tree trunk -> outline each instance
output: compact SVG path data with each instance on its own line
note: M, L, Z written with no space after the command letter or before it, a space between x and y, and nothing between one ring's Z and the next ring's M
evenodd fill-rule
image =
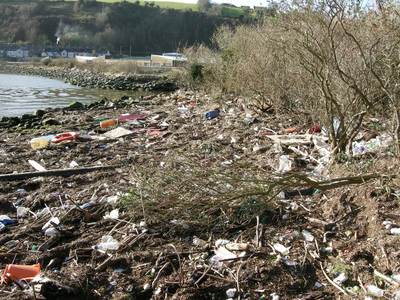
M400 156L400 109L399 107L395 107L394 112L394 131L395 147L397 156Z

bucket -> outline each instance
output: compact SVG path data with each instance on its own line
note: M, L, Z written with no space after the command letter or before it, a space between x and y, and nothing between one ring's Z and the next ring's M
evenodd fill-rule
M4 283L9 284L11 279L11 281L24 280L28 281L39 274L41 270L41 268L40 264L30 265L25 265L7 264L1 278L1 284Z

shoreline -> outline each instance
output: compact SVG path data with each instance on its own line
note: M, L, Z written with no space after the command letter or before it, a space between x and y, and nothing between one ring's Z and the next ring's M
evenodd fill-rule
M326 281L325 273L331 278L356 273L365 284L375 282L364 256L366 250L374 259L374 267L381 272L385 271L386 260L396 262L399 239L381 224L398 204L397 198L376 189L375 181L324 191L310 188L307 184L288 184L283 191L284 199L263 194L270 187L259 183L269 181L271 176L286 176L276 172L283 156L292 160L294 172L307 172L316 164L284 146L280 153L270 135L285 135L285 129L297 125L299 137L309 137L307 124L292 124L289 115L279 116L251 111L253 118L239 105L244 100L229 94L214 98L204 93L187 90L154 94L138 98L122 97L115 101L103 100L87 105L76 103L72 107L44 110L18 118L19 124L0 125L0 170L14 180L0 182L0 215L8 215L15 223L5 227L0 236L0 265L41 263L43 276L50 280L42 284L41 293L48 299L127 299L131 298L158 299L160 294L181 299L225 299L228 292L243 295L243 299L268 298L274 293L285 299L308 297L331 299L339 297L340 291ZM33 150L30 145L31 139L68 132L79 133L78 138L64 143L52 143L41 150ZM376 172L387 170L387 165L398 165L396 158L383 155L371 163L369 157L359 159L353 168L369 167ZM54 174L67 168L69 176L58 176L23 178L17 174L35 172L33 161ZM100 122L105 119L119 119L127 113L133 115L131 122L121 122L116 136L111 136L116 127L100 128ZM0 299L30 298L28 292L4 287ZM327 178L345 177L355 174L350 165L338 166ZM53 217L59 218L60 224L49 234L42 228ZM308 144L296 146L318 159L316 148ZM102 251L102 240L111 239L119 248ZM230 270L241 270L239 291ZM216 107L220 107L220 114L208 119L204 115ZM18 216L16 207L22 207L31 212ZM72 173L82 168L94 171L84 174ZM387 258L381 257L381 244L387 249Z
M18 64L3 62L0 65L0 72L14 74L39 76L61 80L67 83L81 87L127 91L135 91L139 90L159 92L170 92L178 89L176 82L167 78L166 76L154 74L152 75L145 74L131 75L127 74L123 75L119 74L107 74L98 72L94 72L86 69L73 68L65 67L37 65L30 63L24 63Z

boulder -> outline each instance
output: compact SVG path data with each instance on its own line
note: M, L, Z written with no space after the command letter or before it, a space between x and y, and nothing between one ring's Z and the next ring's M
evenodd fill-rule
M67 109L72 110L81 110L85 108L85 105L80 102L75 101L75 102L70 103L68 107L67 108Z
M42 121L42 125L47 126L58 125L62 124L59 121L53 118L47 118Z
M47 113L43 110L39 110L41 109L37 110L35 113L35 116L39 118L41 118Z

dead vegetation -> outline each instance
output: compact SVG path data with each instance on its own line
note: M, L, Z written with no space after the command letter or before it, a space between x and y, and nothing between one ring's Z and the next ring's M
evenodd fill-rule
M201 47L188 49L187 54L193 63L202 64L204 69L201 85L209 88L248 96L247 102L272 109L279 113L291 111L297 113L301 122L321 122L329 132L330 141L335 153L347 153L351 155L351 144L359 132L363 119L368 115L378 115L392 120L392 135L398 141L398 85L399 43L400 39L398 7L389 3L382 4L381 10L369 10L360 5L353 4L343 1L322 1L314 6L296 7L279 13L275 16L266 18L262 23L256 26L242 26L233 30L229 28L221 28L215 35L215 51Z
M66 177L45 177L0 182L0 210L18 223L6 227L1 236L0 261L2 265L42 263L42 276L24 287L1 287L0 294L3 299L32 298L32 287L37 286L36 296L51 299L161 299L173 297L184 299L233 299L275 298L334 299L344 294L355 299L371 294L369 285L381 289L386 297L394 298L398 289L397 275L400 271L398 260L399 185L397 174L398 162L384 145L340 163L324 159L327 136L321 133L307 134L308 125L294 122L295 117L261 113L239 106L243 99L229 96L220 99L220 117L207 121L203 114L215 106L215 100L202 93L179 91L171 94L145 96L142 100L125 98L114 103L102 102L88 110L47 112L45 118L58 118L61 124L50 128L43 126L31 130L17 129L0 132L2 167L6 173L26 171L29 159L37 161L49 170L64 168L73 161L81 166L120 166L115 170L104 170ZM112 140L83 139L37 151L31 150L28 142L32 136L79 129L83 137L88 133L100 137L110 129L101 129L96 121L101 116L115 117L127 112L145 114L143 121L121 124L133 134ZM370 141L383 133L373 126L377 120L364 121L361 140ZM53 224L57 234L49 237L42 229L52 216L59 218L60 224ZM17 207L24 207L31 211L24 215L16 215ZM299 128L297 134L284 134L292 125ZM106 241L117 244L116 248L104 250Z
M73 162L86 167L95 165L118 166L116 170L104 170L62 178L50 177L7 182L0 185L0 212L11 216L17 223L7 227L0 240L0 263L42 263L42 275L51 281L34 281L24 286L2 287L0 294L2 298L31 297L82 299L304 299L375 298L400 299L400 266L399 262L400 208L398 145L397 61L399 57L396 7L386 6L379 11L351 10L342 3L332 1L317 7L282 12L255 27L223 28L215 35L217 51L201 47L188 50L193 63L190 69L194 91L181 90L170 94L149 95L138 99L124 98L112 103L105 100L79 111L46 112L46 118L57 118L60 124L53 127L39 126L28 131L21 128L0 131L0 166L8 173L25 171L29 159L38 161L50 170L61 169ZM54 132L79 131L83 138L37 151L32 151L27 143L33 135L45 135ZM119 124L129 132L119 138L103 139L109 129L100 129L97 120L103 117L116 118L124 113L144 115L142 119ZM59 224L51 223L57 234L49 237L42 228L53 217L59 217ZM16 214L18 206L29 209L23 217ZM213 97L198 90L203 87L213 91ZM40 288L37 296L33 293L35 284Z
M141 66L136 61L132 60L115 60L117 59L109 60L101 59L93 61L86 63L79 62L74 59L67 59L59 58L46 60L34 63L39 66L43 64L48 67L66 68L70 69L75 68L82 70L88 70L95 73L104 74L104 73L111 74L123 74L127 75L144 74L159 74L172 73L175 71L168 68L147 67Z

